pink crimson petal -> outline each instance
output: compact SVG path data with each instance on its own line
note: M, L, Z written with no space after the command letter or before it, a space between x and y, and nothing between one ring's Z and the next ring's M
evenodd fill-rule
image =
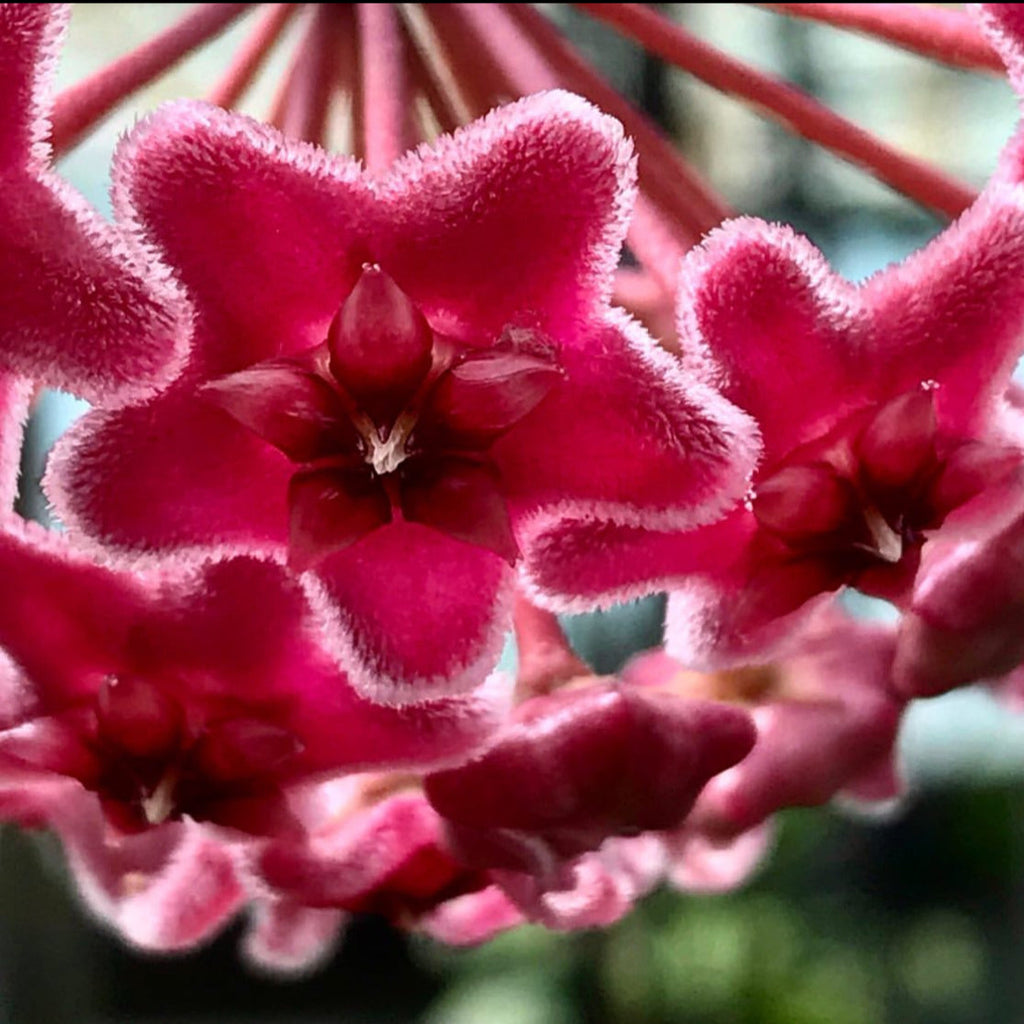
M248 893L233 847L202 826L190 821L166 824L138 835L119 837L110 835L94 797L83 792L78 807L61 815L56 824L66 851L71 874L88 909L130 944L149 950L166 951L187 949L211 938L242 908Z
M498 934L524 923L526 919L498 885L490 885L483 889L444 901L420 920L419 928L438 941L455 946L474 946L490 940Z
M261 899L255 903L242 946L243 956L250 966L272 975L293 977L310 973L322 966L334 951L341 937L347 917L342 911L326 908L315 908L280 899Z
M725 396L757 420L764 440L764 463L768 468L796 446L820 434L864 402L864 397L849 385L863 344L853 288L832 273L819 251L788 228L747 218L728 222L684 258L676 304L682 363L718 382Z
M1006 64L1011 82L1018 93L1024 93L1024 11L1019 4L990 3L988 4L968 4L967 6L984 32L988 40Z
M177 287L153 253L144 253L92 210L81 196L50 171L48 146L50 93L59 42L67 21L68 5L1 4L0 9L0 110L4 127L0 139L0 167L6 200L0 203L0 306L5 310L0 338L0 366L94 400L119 400L165 382L178 368L184 353L189 311Z
M153 603L143 587L126 575L119 575L92 563L72 550L64 537L46 531L36 525L10 523L0 537L0 577L18 583L0 588L0 644L23 670L29 682L34 712L49 713L94 693L105 675L121 669L123 653L133 624L148 613Z
M24 425L27 420L34 388L28 380L7 374L0 374L0 516L5 516L11 512L18 492L18 481Z
M355 283L366 256L363 243L368 194L355 161L333 156L249 119L200 103L183 101L164 106L136 128L116 152L113 172L115 214L161 252L194 299L198 315L193 366L213 375L231 372L267 358L298 353L322 342L334 315Z
M993 184L957 222L902 263L877 274L861 287L860 297L873 322L866 383L870 390L891 396L911 389L923 380L938 383L934 393L938 422L963 436L983 428L1001 398L1021 351L1019 324L1024 315L1024 203L1019 189Z
M585 349L564 349L558 360L567 377L540 405L491 448L516 520L541 508L556 509L559 517L570 514L653 528L685 528L713 520L742 495L757 452L756 430L749 419L708 387L681 372L671 357L656 348L640 326L615 312L590 332Z
M50 460L44 487L65 525L102 540L106 546L137 552L217 544L246 548L284 547L288 526L287 487L294 468L285 456L184 384L147 403L118 410L90 412L61 438Z
M764 859L773 840L774 828L772 820L768 820L730 839L715 838L687 825L665 837L670 862L666 877L674 887L688 893L710 894L726 892L745 884Z
M399 160L378 188L380 215L374 231L374 257L422 310L436 330L479 345L496 339L510 323L524 322L566 340L607 302L634 194L635 164L620 125L578 97L551 91L510 104L450 136Z
M23 166L27 159L37 165L42 164L48 155L44 147L49 128L48 120L40 108L54 74L62 38L65 33L70 14L70 4L32 4L0 3L0 156L0 169L4 172Z
M498 556L415 523L396 522L375 531L354 546L325 558L314 572L303 577L323 613L338 624L341 638L335 652L349 669L352 685L368 698L386 703L410 703L463 692L478 684L497 660L505 628L509 569Z

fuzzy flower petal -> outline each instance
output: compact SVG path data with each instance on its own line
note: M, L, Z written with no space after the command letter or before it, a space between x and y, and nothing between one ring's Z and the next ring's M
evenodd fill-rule
M164 381L178 369L183 354L189 319L189 308L161 262L110 226L69 186L50 171L48 146L50 94L58 47L68 18L68 4L0 4L0 173L4 194L0 213L0 366L96 401L121 399Z

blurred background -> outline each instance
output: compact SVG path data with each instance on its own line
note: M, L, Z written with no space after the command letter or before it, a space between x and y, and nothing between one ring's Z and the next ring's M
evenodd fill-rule
M842 809L792 811L780 817L775 850L748 888L728 896L697 897L656 892L633 915L607 931L561 935L527 927L474 951L450 950L369 919L355 921L331 962L312 977L284 982L257 977L238 962L238 926L205 949L179 958L156 958L125 949L89 920L63 882L60 851L46 836L0 832L0 1024L143 1022L323 1022L463 1024L1020 1024L1024 1008L1024 721L1001 711L979 690L913 707L900 737L901 758L913 792L905 807L885 820L868 821ZM856 281L906 254L940 230L939 222L861 173L659 62L564 5L540 5L618 88L655 117L738 211L790 223L820 246L838 270ZM872 41L736 4L657 5L730 53L793 81L889 141L981 185L1016 121L1014 96L999 78L953 71ZM60 165L64 174L99 207L106 210L110 152L119 134L162 99L203 94L250 23L248 17L121 110ZM73 82L181 15L185 4L77 4L59 83ZM662 603L655 600L570 622L572 641L599 671L615 671L632 653L658 643ZM49 446L83 406L66 395L46 394L31 425L23 467L22 512L45 521L48 512L36 486ZM244 109L265 112L282 59L272 60Z

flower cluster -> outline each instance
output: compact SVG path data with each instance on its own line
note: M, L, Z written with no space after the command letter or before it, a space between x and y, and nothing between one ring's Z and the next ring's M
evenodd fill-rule
M646 120L608 89L529 5L268 5L210 99L161 106L132 129L113 156L113 223L105 222L51 167L111 106L252 5L205 4L142 48L54 99L51 86L68 5L0 3L0 160L0 572L0 818L57 832L85 902L133 944L163 950L194 946L248 906L247 956L269 968L303 969L324 956L349 913L374 912L452 943L475 943L525 920L567 930L613 922L663 879L696 891L738 885L764 852L776 810L845 797L887 803L903 793L893 747L906 702L987 677L1013 698L1024 659L1024 398L1009 378L1024 349L1024 146L1014 137L980 196L880 144L787 86L749 73L644 7L580 4L666 57L735 92L753 88L763 106L814 139L846 130L834 147L956 221L922 250L857 287L836 276L811 244L786 227L737 218ZM940 58L1006 70L1024 95L1024 4L927 11L867 26ZM556 615L668 591L665 648L638 656L617 677L597 675L567 644ZM70 390L93 406L51 452L44 487L66 533L25 521L14 512L20 446L31 399L42 386ZM290 19L305 19L297 51L267 124L229 112ZM837 600L845 587L890 600L903 614L894 627L860 623ZM515 679L495 668L505 635L514 627L520 661ZM350 157L320 147L347 133Z

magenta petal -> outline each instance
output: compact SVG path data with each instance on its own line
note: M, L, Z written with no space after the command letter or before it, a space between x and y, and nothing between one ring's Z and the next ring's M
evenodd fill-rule
M287 486L294 468L286 457L187 387L179 387L146 404L108 412L93 411L76 424L58 443L47 470L46 489L63 522L120 549L151 551L220 543L254 547L283 545L287 534Z
M707 780L748 753L755 737L749 717L739 708L596 684L589 687L531 699L518 707L509 726L492 749L466 765L428 776L423 787L435 810L454 822L477 829L508 829L541 835L563 856L597 848L608 836L669 828L681 822Z
M470 946L480 944L507 930L524 923L525 919L521 911L517 909L500 887L492 885L478 891L447 900L420 920L419 927L434 939L455 946Z
M634 525L679 529L713 520L742 495L757 451L756 431L749 419L714 391L682 373L673 358L655 348L643 329L615 312L604 323L595 326L587 339L587 349L565 349L558 358L567 378L534 410L491 448L515 514L527 514L547 505L572 514Z
M70 547L65 537L45 531L34 524L11 525L0 536L0 578L10 582L0 590L0 645L25 672L42 713L49 713L95 694L105 675L120 672L125 667L124 652L132 626L153 607L143 587L134 580L87 561Z
M253 120L200 103L184 101L164 106L137 127L116 152L114 167L114 208L119 218L138 227L175 270L195 301L198 317L195 359L212 374L228 373L264 359L302 352L322 342L342 300L354 285L366 256L362 242L369 196L356 163L292 140Z
M673 886L685 892L707 894L727 892L747 882L766 856L774 835L773 822L769 819L761 824L728 839L721 839L704 834L698 829L686 826L665 837L670 860L667 876Z
M391 501L379 480L367 467L351 469L337 468L313 469L296 473L290 481L288 493L290 509L289 562L298 572L313 567L332 554L344 550L391 521Z
M510 526L508 514L498 475L491 464L456 458L433 459L422 457L409 460L401 468L401 509L406 520L428 526L449 536L492 552L513 566L518 558L518 548Z
M88 907L127 941L144 949L164 951L188 949L213 936L240 909L247 896L232 848L194 821L168 824L137 835L120 837L110 835L93 797L85 793L78 813L63 815L57 826L66 849L70 870Z
M1024 518L1019 517L1005 529L981 542L963 542L934 549L922 573L908 612L900 623L894 673L895 684L905 696L931 696L979 679L1003 676L1024 660Z
M797 446L822 432L864 401L849 385L856 364L856 300L853 288L833 274L818 250L788 228L746 218L727 223L683 259L677 306L682 361L718 382L725 396L757 419L764 439L765 463L770 466Z
M5 515L12 510L17 495L23 433L23 429L28 417L30 404L34 389L28 380L0 373L0 509Z
M563 376L558 366L549 360L525 353L490 350L468 357L443 374L429 395L417 435L422 440L426 435L432 443L450 443L456 447L484 448L539 405Z
M67 20L67 5L3 4L0 8L0 169L4 182L4 201L0 203L0 307L5 312L0 337L0 366L97 401L137 393L164 381L177 370L183 354L188 317L187 306L164 268L149 254L141 254L87 204L83 198L49 170L49 95L59 40Z
M875 382L869 386L892 395L915 388L924 381L932 387L939 423L954 425L964 437L1000 401L1021 351L1019 324L1024 317L1024 205L1019 189L992 185L958 221L902 263L874 276L861 289L860 297L873 320L872 360L865 368Z
M358 435L337 395L323 379L308 370L281 362L260 364L227 376L215 379L202 388L202 394L250 430L284 453L294 462L301 463L356 450Z
M105 679L99 689L97 702L98 734L102 741L109 742L133 755L159 757L171 752L180 742L185 724L180 706L161 689L147 680L124 675Z
M480 683L496 663L507 621L506 607L509 570L500 558L474 545L465 544L416 523L399 522L374 531L356 545L328 557L305 579L326 616L337 622L344 639L334 648L357 690L371 699L388 703L416 702L467 691ZM429 601L397 600L399 594L429 596Z
M396 417L431 369L433 335L426 321L409 299L380 268L368 267L363 272L332 325L327 339L332 373L359 405L380 421Z
M996 50L1006 65L1011 82L1018 94L1024 94L1024 12L1018 3L988 3L986 4L969 4L968 9L972 11L990 43Z
M40 163L46 154L43 148L49 129L48 119L41 108L56 68L60 42L69 20L70 4L34 4L0 3L0 171L5 172L22 165L28 158Z
M635 171L630 144L623 137L621 126L576 96L553 91L506 105L456 133L399 160L380 186L381 214L374 236L374 257L421 309L436 330L476 344L495 340L510 323L527 321L562 338L607 302L633 196Z
M341 936L347 916L339 910L309 907L286 900L276 899L264 899L256 902L251 920L243 942L242 952L249 964L272 975L296 975L308 973L323 965L333 952Z

